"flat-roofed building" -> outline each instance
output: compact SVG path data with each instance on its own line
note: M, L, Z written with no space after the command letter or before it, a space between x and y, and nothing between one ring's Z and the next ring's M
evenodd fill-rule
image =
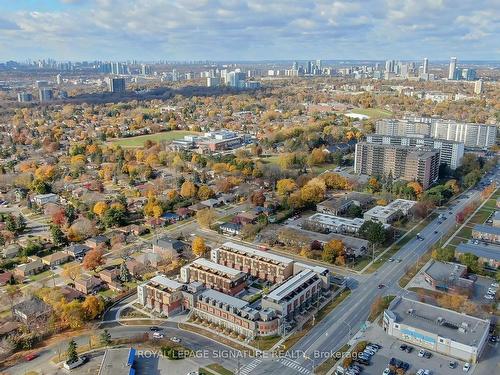
M275 311L271 309L264 308L260 310L256 310L250 306L249 302L233 297L212 289L206 289L195 297L195 307L191 310L195 316L237 333L246 337L251 338L258 336L267 336L279 334L280 320Z
M136 350L133 348L115 348L113 349L107 349L104 354L98 374L99 375L135 375L135 370Z
M477 256L479 262L484 264L493 270L497 270L500 266L500 247L492 244L486 246L482 244L462 243L457 246L455 250L455 254L457 257L463 254L470 253Z
M183 298L183 292L185 285L162 275L157 275L148 281L138 286L137 287L138 300L140 304L160 314L168 317L169 316L184 309Z
M351 219L327 214L318 213L314 214L303 222L303 228L310 229L320 231L325 231L339 233L357 233L365 221L364 219L359 218L355 218Z
M328 214L335 215L339 215L345 213L349 208L353 204L358 206L364 208L370 204L374 200L373 195L354 192L348 194L340 196L333 197L322 202L318 203L316 207L318 212Z
M376 206L364 213L364 220L370 220L375 221L386 224L397 220L404 216L408 215L417 202L416 201L401 199L397 199L385 206Z
M427 148L438 149L440 152L440 164L444 164L453 170L461 165L464 153L464 144L460 142L436 139L430 137L413 135L405 137L401 136L395 136L379 134L370 134L366 136L366 141L369 143L399 145L409 146L417 148L425 147Z
M490 321L477 318L453 311L421 302L398 296L393 300L388 309L384 311L383 328L386 333L395 338L426 349L467 362L474 363L478 360L483 352L488 336Z
M180 269L180 281L187 283L197 281L203 283L206 287L220 291L231 295L235 295L245 288L247 275L244 273L235 269L211 261L204 258L198 258L188 265L184 266Z
M475 283L474 280L467 278L467 267L463 265L456 263L442 262L431 260L423 270L423 274L425 281L435 289L439 291L455 294L466 295L472 295Z
M391 176L395 179L402 179L406 181L417 181L426 189L435 182L437 181L439 169L439 150L428 148L415 149L414 147L408 146L360 142L356 144L354 169L354 173L371 176Z
M260 279L269 281L273 283L281 283L293 274L293 260L279 255L230 242L227 242L218 248L212 249L211 256L212 261L243 272L251 275Z
M267 295L262 298L262 307L276 310L284 319L291 320L295 316L302 312L312 304L317 302L322 293L322 281L316 272L308 268L305 268L273 290Z
M500 244L500 227L494 227L486 225L478 224L473 227L472 233L472 237L475 239L481 240L486 242L490 242L496 244Z

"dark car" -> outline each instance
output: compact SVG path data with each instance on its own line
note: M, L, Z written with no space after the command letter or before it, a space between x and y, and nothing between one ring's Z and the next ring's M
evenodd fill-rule
M357 359L356 357L356 362L357 362L364 365L369 366L370 364L371 363L367 360L359 357Z
M378 287L378 289L381 289L385 287L385 285L383 284L379 284Z
M457 366L457 362L455 361L450 361L448 365L449 368L452 369L456 368Z
M401 362L399 366L398 367L402 369L406 372L409 368L410 366L409 364L405 362Z
M424 358L428 359L432 357L432 354L430 352L426 351L424 353Z
M152 331L155 332L163 330L161 328L156 326L153 326L149 328L151 332Z
M369 345L378 348L376 349L381 349L382 347L381 345L374 343L370 343Z
M406 349L405 349L407 353L411 353L413 351L413 347L409 346L408 345Z
M406 344L402 344L400 347L401 352L402 351L405 351L407 349L407 345Z

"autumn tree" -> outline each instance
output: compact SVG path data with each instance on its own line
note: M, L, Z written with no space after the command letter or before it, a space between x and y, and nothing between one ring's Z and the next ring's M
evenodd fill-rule
M337 258L345 256L345 247L342 241L337 239L333 239L328 242L324 244L323 249L322 256L322 260L329 263L334 264Z
M106 202L103 202L101 201L94 204L93 211L94 213L99 216L103 216L106 211L108 208L108 206Z
M294 180L290 179L286 178L288 179L282 179L278 180L276 185L277 193L279 196L283 197L287 196L295 190L297 189L297 186Z
M92 320L99 316L104 311L105 305L104 301L101 296L88 295L82 304L82 307L84 314L86 320Z
M180 195L185 198L191 198L195 196L197 192L197 191L196 187L194 183L190 181L185 181L182 185L180 191Z
M455 253L454 249L450 248L434 248L432 251L432 258L438 261L445 262L449 262L454 260L455 254Z
M89 251L85 256L82 263L83 268L94 271L100 266L104 264L105 262L104 257L103 259L104 252L102 249L98 248Z
M249 198L250 201L253 205L258 206L263 206L264 204L266 199L262 191L263 190L253 191Z
M75 263L71 263L62 267L62 273L61 271L62 276L69 279L74 282L81 274L82 270L80 265Z
M321 202L324 198L326 190L326 186L323 180L317 178L313 178L315 179L310 180L306 185L301 188L300 193L301 200L305 203L310 205L315 204Z
M192 249L193 253L197 256L202 256L206 251L206 245L204 239L201 237L197 236L193 239L192 244Z
M197 211L196 215L196 219L199 225L205 228L210 228L211 224L212 225L216 218L216 213L214 209L210 208L208 208Z
M215 195L214 191L209 187L206 185L201 185L198 190L198 192L197 194L199 199L202 200L206 200L214 197Z

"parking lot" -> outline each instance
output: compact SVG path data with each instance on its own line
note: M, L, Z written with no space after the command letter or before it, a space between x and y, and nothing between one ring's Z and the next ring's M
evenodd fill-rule
M429 359L419 357L418 353L421 348L411 345L413 349L411 353L399 350L403 342L396 340L384 333L381 327L377 325L372 325L363 335L362 340L366 340L370 342L379 344L383 347L372 357L370 366L363 366L364 370L362 374L377 375L381 375L388 365L391 358L395 358L408 363L410 366L406 374L415 374L420 368L430 370L431 374L440 375L450 375L465 374L462 369L464 362L449 358L442 355L433 353ZM450 361L456 361L457 365L454 369L450 369L448 365ZM471 369L468 373L471 374L474 369L473 365Z

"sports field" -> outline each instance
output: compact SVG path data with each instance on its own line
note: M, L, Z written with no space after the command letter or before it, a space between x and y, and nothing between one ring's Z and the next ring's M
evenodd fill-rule
M140 136L124 138L117 139L109 141L110 144L114 144L129 148L142 147L147 140L150 140L155 142L164 141L170 141L180 139L187 135L191 135L200 134L195 132L182 130L175 130L171 131L158 133Z

